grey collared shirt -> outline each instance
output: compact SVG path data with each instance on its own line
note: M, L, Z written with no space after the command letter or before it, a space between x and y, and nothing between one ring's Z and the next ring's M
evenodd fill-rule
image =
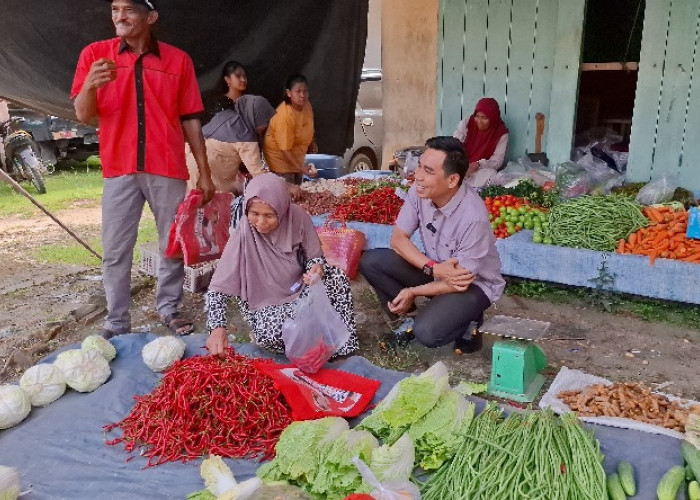
M428 258L441 262L451 258L456 258L461 266L476 276L474 283L481 288L492 303L500 298L506 284L500 272L501 264L485 205L475 190L463 183L451 200L441 208L437 208L430 199L417 197L415 185L409 189L407 198L394 225L409 236L418 230Z

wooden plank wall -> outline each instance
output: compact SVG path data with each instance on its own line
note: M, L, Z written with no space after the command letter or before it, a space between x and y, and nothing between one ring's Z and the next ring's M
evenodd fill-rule
M516 159L526 153L534 151L535 114L541 111L556 128L544 130L543 147L554 161L562 161L569 158L573 134L580 48L585 3L580 0L441 0L439 26L436 129L438 134L452 135L459 121L471 114L478 99L485 96L496 98L499 102L504 120L510 131L507 159ZM557 102L551 102L554 91ZM555 66L555 56L560 63Z
M632 127L627 180L642 182L668 175L676 176L682 186L695 190L700 190L700 78L698 74L700 30L700 3L696 0L655 0L646 4L639 72Z

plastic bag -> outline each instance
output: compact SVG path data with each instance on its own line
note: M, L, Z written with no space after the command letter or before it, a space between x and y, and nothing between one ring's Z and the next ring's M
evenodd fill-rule
M368 406L382 382L343 371L332 369L324 369L314 374L305 373L293 365L281 365L265 360L255 361L256 368L273 379L275 386L279 388L292 411L292 417L294 421L310 420L333 416L351 418L360 415Z
M350 336L350 332L340 316L331 304L322 281L318 281L309 286L307 295L299 299L293 317L286 320L282 326L282 337L285 347L285 353L291 363L308 373L316 373L331 357L335 352L347 342Z
M568 198L573 198L587 194L590 190L592 186L592 180L590 175L585 168L575 163L568 161L559 165L556 171L556 186L559 190L562 196Z
M378 480L372 471L362 460L357 457L353 457L352 461L356 466L365 482L374 488L369 494L376 500L421 500L420 489L413 483L409 481L393 481L382 483Z
M666 202L671 200L675 190L678 186L678 182L674 176L663 175L660 179L653 181L642 187L635 199L642 205L649 205Z
M196 189L192 189L183 202L179 205L171 228L165 253L165 258L183 258L186 266L213 260L220 258L229 236L232 194L228 193L216 192L210 202L203 206L203 191Z
M360 260L365 244L366 237L363 232L353 229L347 228L344 223L338 227L334 227L333 222L327 221L324 225L316 229L320 240L324 256L329 264L337 267L344 271L351 280L355 278L357 274Z
M692 239L700 239L700 209L697 207L690 207L689 211L689 215L687 228L686 237Z
M592 182L591 193L599 195L609 194L613 187L621 186L624 181L624 177L618 172L611 167L609 163L597 156L591 151L578 160L576 163L584 168L589 173Z

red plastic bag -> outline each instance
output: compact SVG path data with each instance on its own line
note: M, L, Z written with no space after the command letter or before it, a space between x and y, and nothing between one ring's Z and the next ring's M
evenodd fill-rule
M316 228L322 247L323 253L328 263L339 268L344 271L351 280L355 278L357 274L360 260L364 247L366 238L363 232L346 227L345 223L339 223L341 227L334 227L334 223L327 220L321 227Z
M228 240L231 217L231 209L232 193L216 192L209 203L202 207L203 195L201 190L193 189L179 206L173 223L170 230L168 245L165 251L165 258L183 258L185 265L192 265L220 258L222 252Z
M258 370L272 378L276 387L281 391L292 410L292 419L297 420L305 420L316 419L329 416L338 416L348 418L360 415L367 407L381 384L380 381L366 378L348 372L331 369L323 369L314 374L306 374L293 365L282 365L267 361L255 361L255 365Z
M343 320L330 302L323 281L319 280L309 286L308 294L297 301L295 308L294 316L285 320L282 326L282 337L285 347L285 353L291 363L306 373L316 373L332 356L339 349L347 342L351 334Z

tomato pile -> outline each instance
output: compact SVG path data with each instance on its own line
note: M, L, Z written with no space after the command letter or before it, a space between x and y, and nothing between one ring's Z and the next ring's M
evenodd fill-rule
M489 213L489 218L494 234L498 238L505 238L517 232L522 229L530 229L534 230L533 241L537 243L548 243L542 235L548 224L544 209L529 204L527 200L509 194L492 197L486 197L484 201Z

